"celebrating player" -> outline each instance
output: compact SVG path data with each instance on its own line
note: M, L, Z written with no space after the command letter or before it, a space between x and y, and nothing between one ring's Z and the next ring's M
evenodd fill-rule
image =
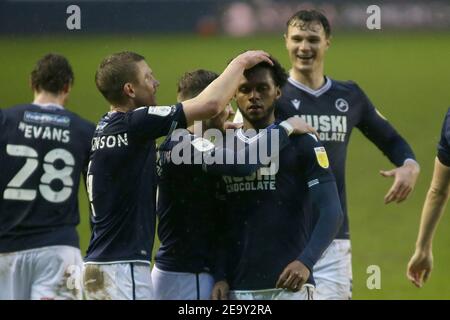
M240 154L215 145L204 135L207 130L216 129L216 134L224 130L224 123L234 113L230 105L220 114L208 120L195 123L202 126L198 131L192 126L175 139L175 135L169 136L159 148L161 169L159 184L157 215L159 219L158 234L161 246L156 255L152 275L155 299L169 299L184 300L209 299L214 284L215 260L218 244L217 239L222 236L221 225L224 204L217 197L220 174L243 176L253 173L262 165L261 159L257 159L254 164L238 163ZM196 96L219 76L214 73L203 69L185 73L178 83L178 101L184 101ZM279 124L269 127L267 133L254 140L243 149L242 159L253 152L257 153L257 147L264 143L271 146L271 139L275 130L284 129ZM300 117L287 120L288 129L294 128L296 133L306 132L311 129ZM187 163L175 164L172 156L181 146L190 153ZM283 147L289 143L287 132L276 132L280 135L279 148ZM219 163L208 162L207 157L221 156ZM226 162L227 154L232 161ZM223 137L217 137L223 142Z
M76 227L79 223L78 192L80 176L87 168L91 139L95 129L94 125L64 108L70 93L74 78L72 68L65 57L55 54L48 54L39 60L31 74L31 86L34 92L34 101L30 104L24 104L0 111L0 163L3 171L0 177L0 299L81 299L80 280L76 278L82 266L82 259L79 248L79 241Z
M249 299L253 300L272 299L312 299L314 281L313 276L313 266L334 238L342 220L342 213L334 177L330 170L326 152L313 135L306 134L298 136L291 136L289 145L280 152L278 162L273 161L270 165L245 178L224 176L227 205L227 221L225 229L229 229L227 243L225 275L223 281L217 282L213 290L213 299L226 299L229 286L231 299ZM244 118L244 127L236 132L235 139L248 144L256 137L250 135L251 129L259 130L273 123L275 119L274 112L275 102L281 95L281 88L287 79L284 71L277 62L272 66L266 63L261 63L245 71L235 96L237 104Z
M277 104L277 117L281 120L294 115L300 115L319 132L320 139L329 153L330 161L337 185L344 214L344 221L334 241L315 266L316 291L315 299L351 299L352 272L351 263L351 249L347 208L345 180L345 164L348 144L352 130L355 126L388 157L397 168L387 171L380 171L381 176L394 178L394 182L384 199L386 204L393 202L399 203L405 200L414 188L420 169L413 152L408 144L376 109L359 86L352 81L342 82L324 76L324 67L325 55L331 43L331 31L329 22L323 14L314 10L301 10L288 19L285 43L291 63L290 77L282 90L282 95ZM235 118L235 122L242 122L241 117L238 113Z
M96 73L96 84L99 90L111 105L111 110L103 116L97 126L94 136L88 172L88 187L92 213L91 221L93 230L90 243L85 260L84 282L87 299L152 299L152 290L150 264L154 236L155 220L156 163L155 139L168 133L171 128L184 128L195 120L207 119L214 116L223 110L235 92L240 77L244 70L262 61L270 61L267 54L261 51L248 51L235 58L220 76L195 98L170 106L156 107L155 94L158 83L143 56L132 52L123 52L111 55L103 60Z

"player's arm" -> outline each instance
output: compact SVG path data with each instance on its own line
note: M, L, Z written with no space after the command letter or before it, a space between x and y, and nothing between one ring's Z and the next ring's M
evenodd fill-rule
M272 64L268 54L262 51L248 51L233 59L222 74L198 95L194 98L172 106L146 106L139 108L127 113L126 121L128 122L129 134L139 139L155 139L169 134L176 128L185 128L194 122L194 120L201 120L210 118L221 112L226 106L232 98L245 69L249 68L263 61Z
M427 280L432 270L433 264L432 247L432 243L435 232L448 200L450 192L450 161L444 164L437 157L435 161L433 177L423 206L419 231L414 255L410 259L407 270L407 276L417 287L421 287Z
M385 177L394 177L394 182L384 199L386 203L395 202L400 203L406 199L413 189L420 171L420 167L416 160L412 149L406 141L394 128L376 109L368 98L360 88L355 84L360 93L360 98L365 107L361 120L357 126L365 136L375 144L388 158L397 168L387 171L381 170L380 174Z
M224 186L220 182L217 188L216 202L218 213L216 221L216 228L217 232L216 237L216 241L214 253L215 254L214 265L212 269L212 274L215 284L212 290L211 297L212 300L228 300L229 287L227 279L228 253L230 252L229 247L231 242L230 235L230 226L229 215L227 215Z
M188 126L196 120L204 120L213 117L222 111L233 97L237 89L239 81L245 70L250 68L259 63L264 61L272 64L268 54L266 52L258 50L259 51L248 51L238 56L229 63L227 67L220 76L216 79L198 95L192 99L182 102L187 124Z
M273 124L258 134L257 139L245 145L245 147L236 152L232 149L224 148L215 148L203 155L204 162L203 165L203 170L209 173L222 175L235 176L247 176L253 173L261 167L268 164L272 158L277 157L282 149L289 144L289 135L294 134L294 135L306 133L311 131L311 129L304 120L299 117L292 117L278 124ZM259 151L264 144L266 147L267 153ZM252 159L253 156L256 156L254 163L249 163L248 159ZM217 161L219 159L222 161Z
M280 288L285 288L292 291L296 291L300 290L303 284L307 281L314 266L335 237L343 220L343 215L340 201L334 177L328 168L329 166L324 149L320 149L320 144L316 142L311 143L311 137L308 141L304 141L305 147L308 151L303 156L303 166L306 170L308 181L309 195L311 199L314 210L314 214L318 214L318 218L310 238L306 246L297 259L290 263L283 271L278 280L276 286Z

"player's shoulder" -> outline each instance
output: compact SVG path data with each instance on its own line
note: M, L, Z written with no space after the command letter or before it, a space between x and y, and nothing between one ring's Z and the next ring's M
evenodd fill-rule
M170 135L166 136L165 140L162 142L158 149L161 151L169 151L175 148L193 147L193 142L199 138L195 135L191 133L186 129L175 129Z
M85 130L90 132L94 132L96 125L91 121L87 119L76 113L66 109L65 108L63 114L67 115L76 125Z
M15 105L2 109L0 109L0 120L2 124L6 121L10 121L21 120L25 111L29 110L33 110L34 106L31 104L17 104L19 105Z
M296 148L300 151L304 151L313 148L322 146L322 145L318 138L313 134L309 133L304 133L306 134L295 135L291 135L290 138L290 143L296 146Z
M450 127L450 107L449 107L445 115L445 120L447 125L448 124Z
M446 113L445 116L442 130L442 134L450 143L450 108L449 108Z
M332 90L337 91L341 91L351 93L358 93L358 94L363 92L361 88L355 81L351 80L341 80L331 79L332 85Z

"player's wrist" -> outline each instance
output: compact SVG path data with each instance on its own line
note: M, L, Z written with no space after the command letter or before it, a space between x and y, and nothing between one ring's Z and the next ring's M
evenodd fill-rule
M286 132L289 137L294 131L294 127L286 120L284 121L283 121L279 124Z
M432 252L432 243L430 242L420 242L420 241L416 243L416 253L423 255L423 254L427 254Z
M415 160L411 158L409 158L404 161L403 166L408 167L415 172L420 172L420 167L419 163Z

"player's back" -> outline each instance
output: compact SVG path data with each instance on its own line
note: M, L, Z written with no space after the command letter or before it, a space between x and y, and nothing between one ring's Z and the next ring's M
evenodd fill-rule
M161 246L156 256L156 264L159 269L176 272L189 272L194 273L209 272L212 266L212 256L215 251L214 242L218 235L217 228L221 216L220 207L216 198L217 192L217 186L221 177L203 172L201 164L194 164L195 154L202 155L192 145L198 137L187 133L180 141L172 141L168 139L159 147L160 155L160 169L158 205L157 213L159 218L158 231ZM191 164L174 164L172 160L172 150L183 145L187 146L181 150L191 150ZM185 154L181 152L181 157Z
M91 141L94 130L94 125L60 106L49 104L44 105L26 104L0 110L0 164L2 168L0 179L1 200L0 205L0 252L9 252L53 245L67 245L78 247L78 238L75 227L79 223L78 190L81 173L86 170Z

